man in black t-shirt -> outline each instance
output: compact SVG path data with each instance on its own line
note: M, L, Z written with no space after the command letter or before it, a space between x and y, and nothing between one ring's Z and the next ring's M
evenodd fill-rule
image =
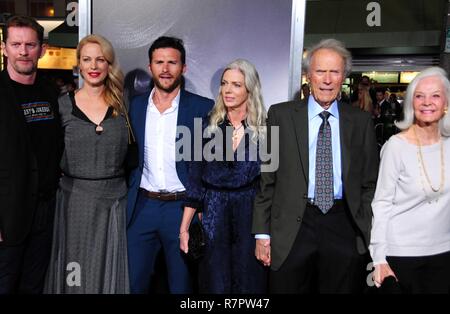
M11 293L42 293L45 275L49 263L55 202L55 195L60 172L58 166L62 150L62 137L57 105L57 92L51 84L39 78L36 73L38 60L46 53L43 41L43 28L32 18L21 16L13 16L6 23L4 40L1 44L2 50L7 59L6 70L0 73L0 223L0 294Z

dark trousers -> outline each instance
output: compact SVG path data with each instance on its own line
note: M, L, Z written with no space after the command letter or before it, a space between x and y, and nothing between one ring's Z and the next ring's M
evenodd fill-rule
M327 214L323 214L316 206L307 204L299 232L287 258L278 271L270 271L269 282L270 293L362 293L365 285L365 258L357 252L356 243L356 229L344 202L338 201Z
M11 246L0 245L0 294L10 294L14 293L29 294L38 294L42 293L46 273L50 258L55 206L55 198L38 202L33 221L30 233L24 242L19 245Z
M441 293L446 294L450 293L450 252L446 252L439 254L430 256L408 257L400 257L388 256L387 261L398 279L398 282L403 293Z
M182 205L184 201L163 201L147 198L139 192L136 204L136 217L131 225L127 229L128 253L129 266L130 286L131 293L142 294L148 293L152 277L155 267L155 263L158 253L162 247L164 254L167 268L169 288L171 293L192 293L192 282L187 264L179 245L179 230L183 213Z

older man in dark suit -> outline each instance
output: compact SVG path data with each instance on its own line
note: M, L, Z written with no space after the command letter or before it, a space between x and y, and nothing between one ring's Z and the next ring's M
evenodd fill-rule
M268 112L268 126L279 128L279 166L276 171L262 173L261 189L255 200L253 227L257 243L255 253L257 258L266 265L271 267L269 284L271 293L354 293L363 290L365 264L372 214L371 205L376 183L378 168L378 155L373 126L370 115L337 100L344 80L351 68L351 55L339 41L327 38L311 48L306 57L304 67L311 89L311 96L304 101L289 102L273 105Z

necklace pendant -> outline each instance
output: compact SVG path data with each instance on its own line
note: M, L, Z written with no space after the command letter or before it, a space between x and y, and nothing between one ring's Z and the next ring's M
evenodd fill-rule
M95 129L96 134L98 135L102 134L103 130L104 130L102 126L101 125L97 125Z

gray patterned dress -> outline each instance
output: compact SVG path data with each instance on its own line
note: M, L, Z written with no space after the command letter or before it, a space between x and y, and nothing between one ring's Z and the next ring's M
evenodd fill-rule
M66 94L59 99L60 113L65 135L65 149L61 163L61 167L64 174L60 182L57 198L52 255L45 288L46 293L129 293L129 286L126 245L126 224L125 217L127 188L122 165L126 155L128 139L126 121L123 116L112 117L112 109L109 110L101 124L104 131L97 135L95 124L89 120L75 104L73 95Z

